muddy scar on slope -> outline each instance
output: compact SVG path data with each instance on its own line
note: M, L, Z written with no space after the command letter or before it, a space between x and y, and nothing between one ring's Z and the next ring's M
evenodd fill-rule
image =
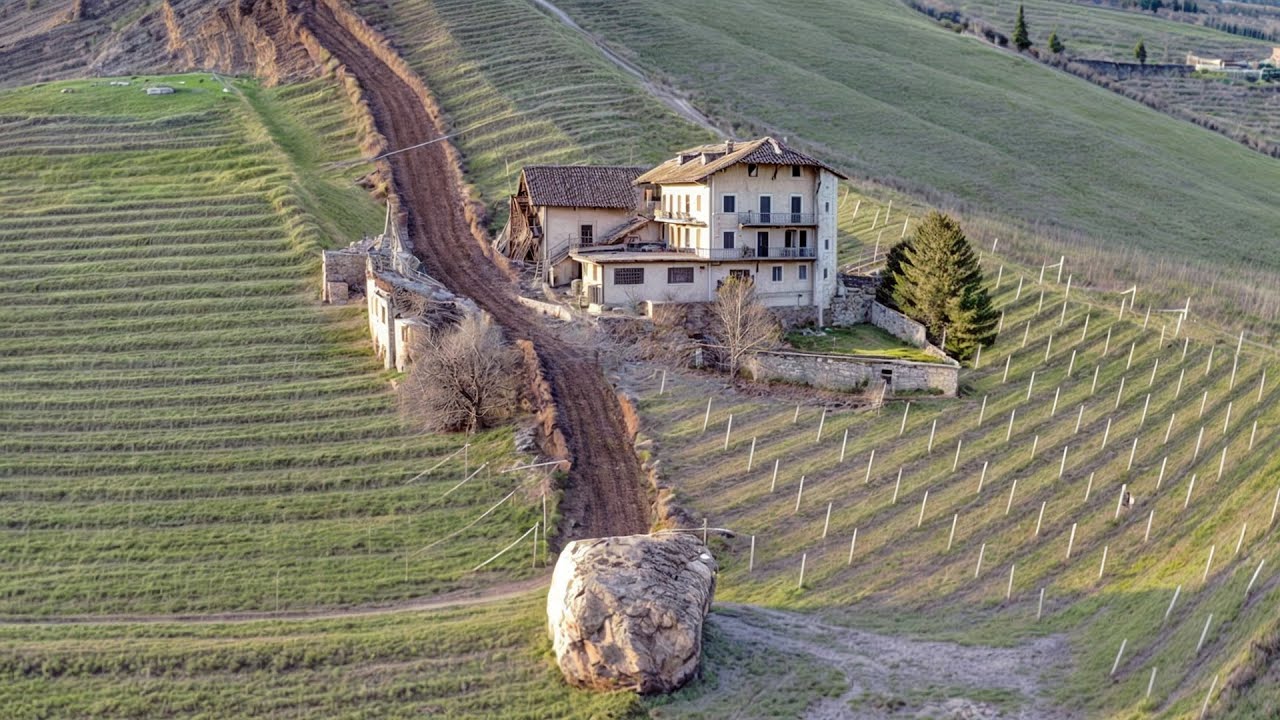
M1059 720L1081 717L1080 713L1056 706L1051 692L1069 670L1069 648L1063 636L1040 637L1013 647L993 647L904 638L829 624L812 615L734 604L718 604L709 616L704 680L651 710L654 718L673 718L689 716L739 718L794 717L816 720L900 718L1028 718Z

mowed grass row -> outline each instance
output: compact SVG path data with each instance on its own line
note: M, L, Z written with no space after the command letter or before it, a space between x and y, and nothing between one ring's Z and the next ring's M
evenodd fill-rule
M317 248L379 230L382 213L352 181L369 167L335 168L331 161L358 158L348 104L334 86L324 81L270 91L239 81L225 94L206 76L173 77L177 95L140 102L132 92L85 80L0 93L0 193L19 200L0 222L0 249L13 261L0 270L0 429L0 616L292 609L388 601L537 573L529 548L503 557L478 575L471 570L542 519L547 476L501 471L524 461L514 454L510 429L467 438L421 435L402 418L388 376L371 355L361 307L321 308L316 299ZM484 523L465 527L492 507Z
M720 598L823 611L896 631L1001 643L1047 631L1069 632L1075 642L1077 671L1064 690L1063 700L1092 710L1186 711L1193 689L1203 697L1213 673L1237 670L1250 641L1274 631L1262 607L1276 599L1279 555L1273 539L1280 395L1280 365L1268 354L1246 350L1236 363L1234 342L1202 336L1173 338L1173 316L1155 313L1143 328L1145 308L1118 320L1118 300L1073 292L1063 316L1064 286L1046 283L1043 307L1035 274L1025 275L1020 298L1016 270L1007 265L995 300L1004 313L1003 331L976 371L965 371L960 404L923 398L891 403L878 413L822 413L740 396L714 400L709 431L701 432L709 385L650 387L641 406L661 447L665 470L688 505L739 536L719 543L717 557L724 561ZM1116 670L1121 683L1098 690L1126 636L1128 660ZM1193 652L1208 613L1228 624L1211 631L1200 653ZM1151 705L1142 704L1151 666L1160 667ZM1260 560L1267 563L1246 605L1243 592ZM1136 498L1135 506L1116 511L1123 487ZM1163 628L1161 619L1178 585L1180 597ZM734 423L728 451L723 444L730 412ZM1040 588L1046 589L1042 620L1037 624ZM750 537L755 536L754 567L749 571ZM756 443L752 470L746 468L753 437ZM805 561L804 588L799 587L801 555Z
M571 690L562 682L546 650L543 594L533 593L498 604L362 618L208 624L167 624L112 626L29 626L0 628L0 704L14 717L87 717L142 718L175 716L310 718L418 717L589 718L630 717L641 701L632 693L599 694Z

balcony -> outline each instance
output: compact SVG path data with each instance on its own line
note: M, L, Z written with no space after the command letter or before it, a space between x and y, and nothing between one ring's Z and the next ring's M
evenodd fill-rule
M771 212L764 213L752 211L737 213L738 223L741 227L771 227L794 226L815 226L817 222L815 213Z
M658 209L654 212L654 219L661 222L666 222L705 226L705 222L699 219L692 213L680 211L673 211Z

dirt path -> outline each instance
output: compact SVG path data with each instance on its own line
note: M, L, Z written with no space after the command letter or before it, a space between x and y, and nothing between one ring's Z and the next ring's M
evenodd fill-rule
M294 621L357 618L412 612L418 612L502 602L528 594L536 590L544 590L549 586L550 576L540 576L530 579L510 582L483 588L469 589L382 604L301 610L228 612L195 614L119 614L0 618L0 625L119 625L142 624L230 624L268 620Z
M616 395L594 360L567 346L542 319L515 301L515 284L483 253L480 239L473 236L464 213L462 196L443 144L434 144L390 157L395 186L408 215L408 225L415 251L430 273L456 293L470 297L500 323L511 337L533 341L557 405L559 427L565 437L573 462L561 509L571 526L560 528L561 540L645 532L651 523L644 478L628 438ZM324 3L315 3L303 16L303 22L322 44L359 79L378 127L391 148L405 148L443 135L415 91L341 23Z
M901 718L905 717L1034 718L1045 720L1066 720L1077 715L1053 706L1046 696L1046 676L1065 674L1066 642L1058 637L1043 638L1011 648L960 645L956 643L915 640L829 625L809 615L722 603L708 621L732 643L763 646L788 655L809 656L844 673L850 688L838 698L826 698L810 706L805 717L814 720ZM735 678L724 678L721 685L736 686ZM767 695L769 688L756 688Z
M543 8L564 25L579 34L600 51L603 56L617 67L638 80L648 93L681 116L711 132L718 137L724 134L709 119L686 100L678 96L672 91L653 82L638 66L615 53L599 38L578 25L569 15L548 0L531 0L534 4Z

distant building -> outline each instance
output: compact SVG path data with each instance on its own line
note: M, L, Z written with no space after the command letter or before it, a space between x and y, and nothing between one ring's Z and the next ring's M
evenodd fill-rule
M1268 61L1272 66L1280 68L1280 47L1273 47L1273 51Z
M146 88L146 95L163 95L174 94L175 92L174 88L167 86L155 86Z

